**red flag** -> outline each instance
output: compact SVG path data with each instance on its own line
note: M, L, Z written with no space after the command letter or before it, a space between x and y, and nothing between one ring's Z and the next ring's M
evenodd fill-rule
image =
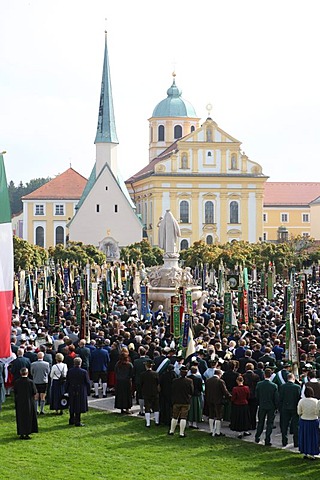
M11 221L11 216L9 199L5 169L4 164L3 155L0 153L0 358L6 358L11 356L11 328L12 312L13 290L13 273L14 269L13 262L13 235Z

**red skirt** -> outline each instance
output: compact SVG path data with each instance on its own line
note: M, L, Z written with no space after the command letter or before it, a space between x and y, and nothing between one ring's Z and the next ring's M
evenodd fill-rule
M108 387L111 388L115 387L116 382L115 371L109 371L108 373L108 377L107 384L108 382Z

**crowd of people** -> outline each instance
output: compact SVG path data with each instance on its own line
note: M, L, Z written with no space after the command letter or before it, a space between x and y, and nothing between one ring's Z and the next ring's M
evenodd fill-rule
M286 359L285 319L283 314L284 300L284 283L279 278L275 285L273 298L269 300L259 293L258 284L254 291L254 322L249 328L241 323L228 334L224 334L224 310L223 299L214 287L208 286L206 300L201 308L195 307L192 328L194 339L194 351L187 357L170 330L169 316L160 304L147 319L140 317L138 306L133 297L118 290L109 293L109 312L89 317L90 339L80 338L80 327L76 321L74 297L67 293L61 296L58 320L54 327L49 327L45 314L37 315L26 307L13 311L10 363L0 361L0 406L13 389L15 396L17 431L21 439L30 439L30 434L37 431L38 416L44 415L48 408L59 416L68 408L70 425L83 426L80 415L88 410L88 395L94 398L114 396L114 407L124 414L130 414L133 402L139 405L139 414L145 418L146 428L150 428L153 417L155 425L168 425L168 435L173 435L179 423L179 437L185 437L187 428L198 429L205 420L208 424L211 436L220 437L224 435L221 430L223 421L239 439L253 435L256 443L260 443L264 431L264 446L271 446L275 417L279 414L283 448L287 447L291 433L294 446L307 458L314 459L319 453L320 375L320 284L310 279L305 299L304 313L297 326L297 346L299 354L298 375L294 374L292 366Z

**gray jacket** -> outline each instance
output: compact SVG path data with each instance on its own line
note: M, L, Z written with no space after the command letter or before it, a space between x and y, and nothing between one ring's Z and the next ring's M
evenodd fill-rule
M50 366L48 362L41 360L37 360L37 361L32 363L31 366L30 371L33 378L34 383L37 384L43 384L48 383L48 379L50 371Z

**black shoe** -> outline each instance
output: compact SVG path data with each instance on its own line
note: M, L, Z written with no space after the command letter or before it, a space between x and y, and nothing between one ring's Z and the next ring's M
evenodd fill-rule
M267 442L266 441L265 446L271 447L273 445L271 443Z
M215 434L215 437L225 437L226 435L222 433L218 434Z
M24 438L24 440L31 440L31 437L28 435L27 434Z
M241 435L240 433L238 436L238 439L242 439L243 437L242 433Z
M143 412L139 412L138 415L141 416L145 416L145 413Z
M251 436L251 432L244 432L244 434L242 435L247 436Z
M107 395L105 394L101 397L106 398L107 398Z
M255 443L259 444L258 443L260 442L260 438L255 438Z
M40 411L40 415L45 415L45 412L44 411Z
M151 428L151 426L149 425L145 425L146 428Z
M80 424L75 424L76 427L83 427L86 425L82 423L78 423Z
M155 426L158 427L160 426L160 423L155 423Z
M93 394L92 397L93 398L99 398L99 395L97 395Z
M172 432L168 431L168 435L173 436L174 434L174 432Z
M179 438L184 438L187 436L185 434L181 434L180 433Z

